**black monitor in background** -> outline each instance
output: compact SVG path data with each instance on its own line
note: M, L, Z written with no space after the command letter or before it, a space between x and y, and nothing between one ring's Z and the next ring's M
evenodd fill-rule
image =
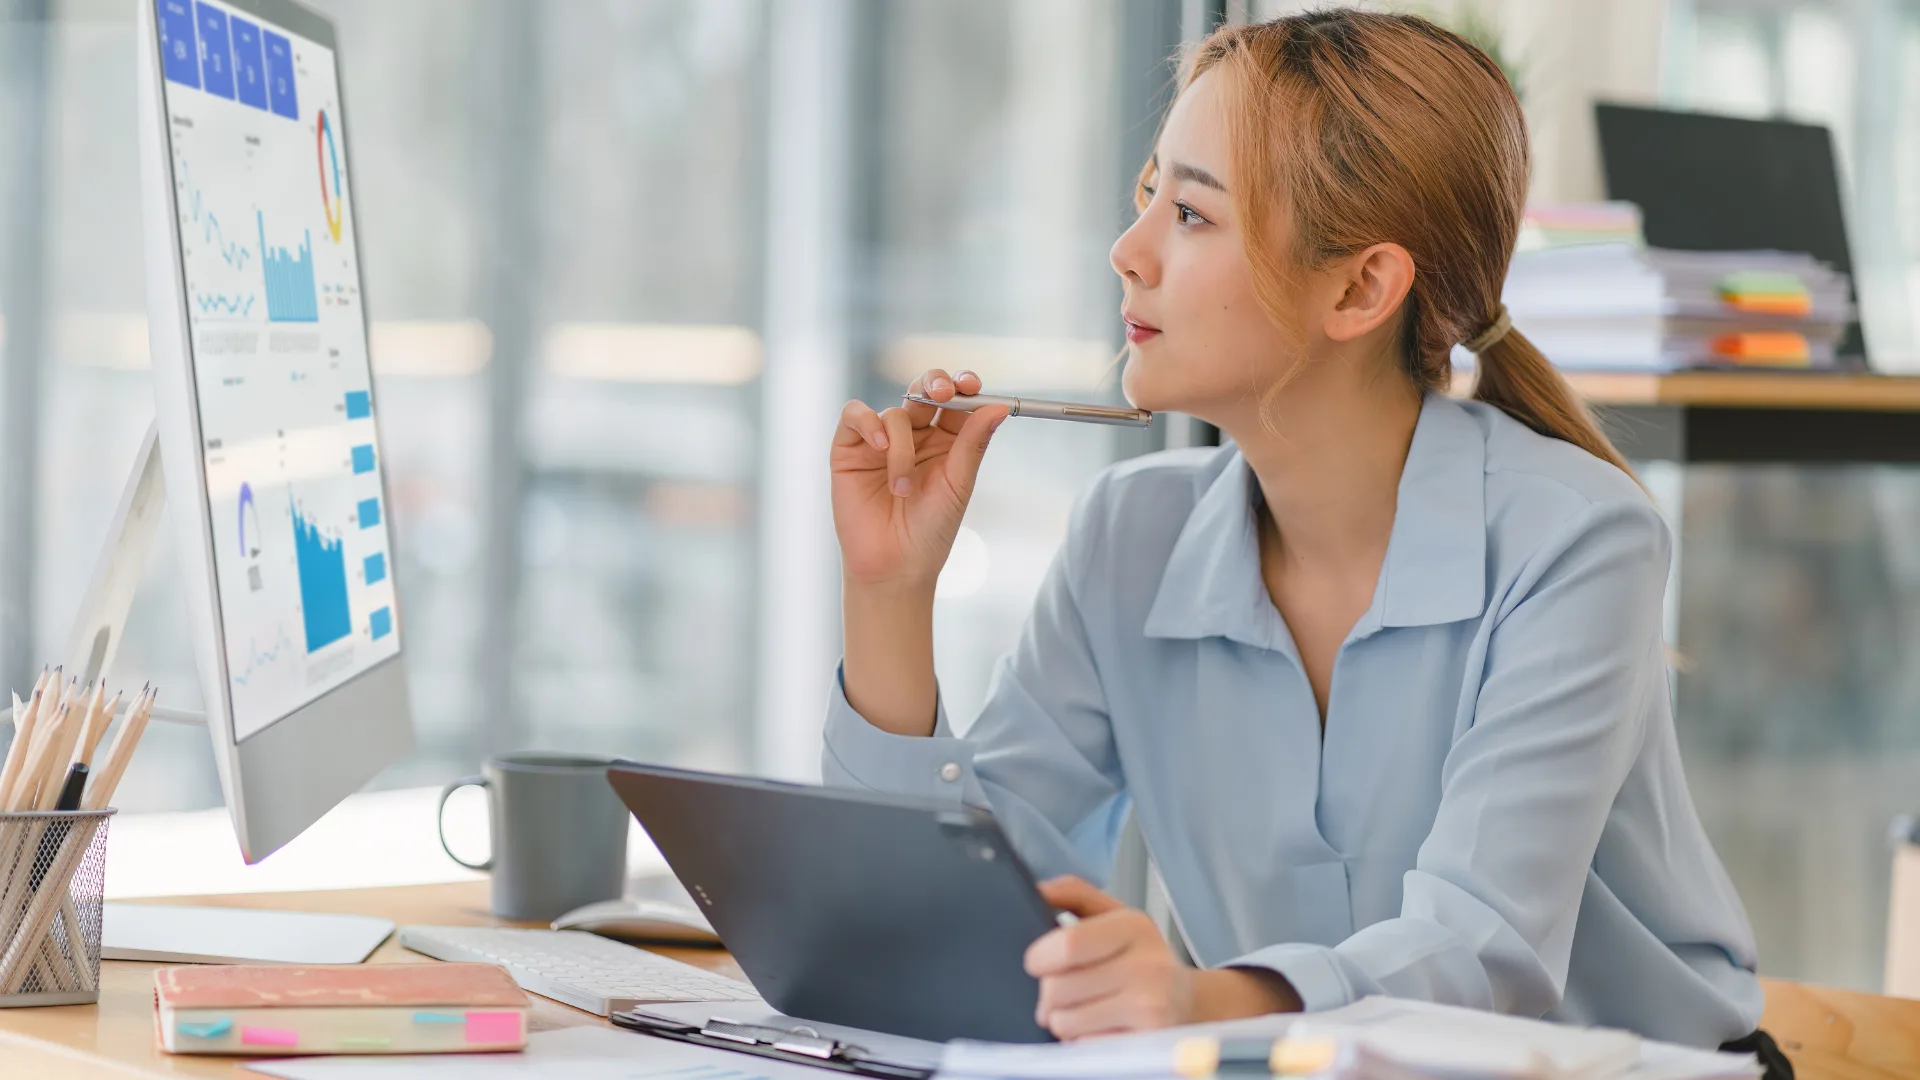
M1808 254L1851 276L1854 272L1844 220L1835 154L1829 130L1824 126L1776 120L1758 120L1604 103L1595 104L1602 164L1608 198L1636 203L1643 213L1645 238L1650 246L1682 250L1774 249ZM1852 322L1837 350L1844 366L1865 366L1865 348L1858 321ZM1857 306L1859 291L1855 282L1852 293Z

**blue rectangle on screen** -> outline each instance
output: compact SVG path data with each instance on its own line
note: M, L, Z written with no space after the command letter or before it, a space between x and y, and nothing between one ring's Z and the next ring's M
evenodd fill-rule
M375 467L375 458L373 445L362 445L351 448L353 473L357 475L373 472Z
M273 113L295 120L299 119L293 60L289 39L269 30L262 30L269 107Z
M233 61L233 71L237 99L243 103L262 110L267 110L266 81L259 27L238 15L230 15L229 22Z
M363 563L364 571L364 584L369 586L385 580L386 576L386 563L384 553L377 553L365 558Z
M234 98L232 57L227 16L225 12L204 3L196 3L196 24L200 46L201 77L203 88L208 92L227 99Z
M163 72L167 80L198 89L200 83L197 39L194 29L194 18L191 0L156 0L157 23L163 62Z
M360 419L369 417L371 413L370 404L370 394L366 391L346 392L345 397L346 414L348 419Z
M384 637L392 631L392 621L390 608L383 607L373 611L370 616L371 637L376 640Z
M357 508L357 519L360 528L365 529L380 525L380 506L377 497L359 501Z

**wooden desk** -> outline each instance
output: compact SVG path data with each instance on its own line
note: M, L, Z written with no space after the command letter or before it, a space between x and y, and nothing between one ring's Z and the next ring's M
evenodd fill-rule
M99 1005L0 1011L0 1077L59 1077L65 1080L178 1076L229 1078L246 1074L233 1059L165 1055L153 1041L152 963L110 962L103 965ZM1763 980L1768 1000L1764 1023L1794 1058L1800 1080L1887 1080L1920 1077L1920 1001L1825 989L1776 980ZM399 922L462 925L500 925L488 912L485 882L349 891L213 897L177 901L185 903L379 915ZM533 1031L605 1023L604 1019L531 994ZM708 950L660 950L670 956L740 978L739 968L724 953ZM422 961L390 939L371 958L374 963Z
M1838 373L1745 371L1739 372L1687 372L1663 375L1616 373L1574 373L1569 380L1595 408L1610 436L1629 459L1708 463L1798 463L1803 464L1920 463L1920 377Z
M1798 1080L1913 1080L1920 1075L1920 1001L1826 988L1780 980L1762 979L1767 1003L1761 1026L1772 1034L1793 1061Z

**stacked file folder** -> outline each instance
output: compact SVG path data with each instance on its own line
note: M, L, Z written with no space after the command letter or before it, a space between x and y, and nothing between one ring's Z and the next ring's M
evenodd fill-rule
M1566 369L1660 371L1690 368L1755 366L1830 367L1849 323L1856 319L1847 276L1805 254L1771 251L1680 251L1644 247L1624 213L1614 212L1614 228L1536 230L1533 245L1515 255L1503 296L1516 326L1556 364ZM1595 212L1588 219L1605 221L1606 215Z

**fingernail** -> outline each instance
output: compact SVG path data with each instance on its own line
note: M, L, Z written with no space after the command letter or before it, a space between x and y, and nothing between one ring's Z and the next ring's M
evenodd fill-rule
M955 377L956 381L969 378L977 378L977 375L969 370L963 370L956 373Z
M887 434L883 431L875 431L872 436L870 441L877 449L886 450L889 445L889 440Z
M947 379L943 377L941 378L935 378L930 385L930 390L949 390L953 389L953 384Z
M895 479L892 483L892 490L895 495L903 497L909 494L910 490L910 482L908 478L903 476Z

